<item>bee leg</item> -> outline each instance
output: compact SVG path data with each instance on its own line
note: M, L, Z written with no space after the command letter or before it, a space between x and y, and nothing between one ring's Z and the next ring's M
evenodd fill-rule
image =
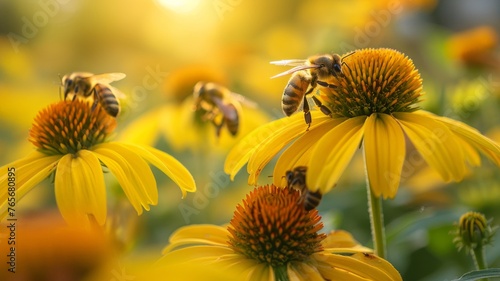
M318 106L321 111L322 112L326 115L331 117L332 113L330 109L321 103L321 102L316 96L312 96L313 101L315 102L316 106Z
M221 124L217 124L213 119L212 122L215 125L216 129L216 135L218 139L220 136L221 131L225 121L223 118L220 123Z
M305 121L308 126L306 130L307 131L308 131L311 125L312 121L312 119L310 111L309 104L306 97L307 97L307 94L305 94L303 100L303 109Z
M327 83L323 81L316 81L317 84L321 86L326 88L330 88L334 89L337 88L337 85Z
M98 103L100 98L95 87L92 90L94 96L94 100L91 108L92 113L94 111Z

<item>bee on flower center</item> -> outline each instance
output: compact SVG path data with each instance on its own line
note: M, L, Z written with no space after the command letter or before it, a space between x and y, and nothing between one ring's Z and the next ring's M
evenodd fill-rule
M71 100L75 100L77 97L86 98L93 96L92 110L96 108L98 102L110 116L116 117L120 111L120 106L118 98L123 98L126 96L115 88L109 85L109 83L123 79L126 75L122 73L106 73L97 75L86 72L73 72L62 77L62 84L65 101L72 94Z
M307 59L296 59L276 61L271 62L271 64L280 65L286 65L295 66L294 68L276 75L270 78L275 78L286 75L292 74L284 90L282 98L282 109L285 115L289 116L296 112L302 104L306 124L310 127L312 120L309 104L306 97L319 85L323 87L334 88L338 86L325 82L334 77L338 79L343 75L342 66L349 66L342 60L355 53L353 52L341 57L337 54L328 54L312 56ZM321 103L317 97L313 95L312 98L315 103L325 115L331 115L332 113L330 109Z

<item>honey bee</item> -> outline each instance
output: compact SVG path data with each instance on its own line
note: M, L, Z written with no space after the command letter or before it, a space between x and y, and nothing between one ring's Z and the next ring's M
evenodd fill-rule
M282 109L285 115L289 116L296 112L302 102L305 121L309 128L312 121L309 104L306 97L319 85L323 87L336 88L336 85L324 82L332 77L339 79L343 74L342 69L343 65L350 67L342 60L355 53L353 52L341 57L337 54L328 54L312 56L305 60L301 59L297 59L276 61L272 61L271 64L280 65L290 65L295 67L289 70L276 75L270 78L275 78L286 75L292 74L284 90L282 98ZM328 107L324 106L316 96L312 96L313 101L325 115L331 115L331 111Z
M93 96L94 100L92 106L92 110L94 110L98 102L110 116L116 117L120 111L120 105L117 96L122 97L124 96L119 90L109 85L109 83L123 79L126 75L122 73L106 73L97 75L86 72L73 72L62 77L62 85L64 93L64 99L66 100L71 93L73 101L78 96L85 98Z
M193 95L195 100L194 103L195 104L194 109L198 112L202 112L202 119L211 121L216 128L216 134L219 138L223 126L226 125L227 128L231 135L235 136L238 133L240 120L241 104L242 103L250 107L256 107L257 105L253 102L238 94L232 92L228 89L222 86L212 82L207 82L199 81L194 87Z
M285 176L287 181L287 185L300 191L301 193L300 202L304 207L306 211L312 210L318 206L321 200L322 195L319 191L313 192L309 190L306 184L306 177L307 167L303 166L298 166L291 170L287 171Z

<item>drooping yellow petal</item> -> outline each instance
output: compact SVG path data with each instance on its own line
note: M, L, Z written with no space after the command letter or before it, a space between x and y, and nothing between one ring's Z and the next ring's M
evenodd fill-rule
M436 116L429 113L422 113L429 116L430 116L446 125L454 134L471 145L472 146L483 153L492 161L498 166L500 166L500 145L492 140L484 136L477 130L463 123L449 118Z
M215 245L226 246L228 238L229 233L225 227L214 225L207 224L203 225L189 225L178 229L170 236L169 241L169 245L163 249L162 253L164 254L178 247L191 244L202 244Z
M153 173L145 160L141 158L138 154L119 143L112 142L101 144L94 149L97 153L102 154L112 159L121 166L132 186L132 193L139 198L137 198L145 210L150 210L149 205L156 205L158 201L158 193Z
M9 178L8 168L14 168L15 177L10 177L13 182L15 182L16 192L16 201L20 200L39 183L50 175L56 167L57 162L61 157L60 155L50 156L37 152L35 152L23 158L1 167L1 171L5 171L0 178L0 185L6 188L0 188L0 220L4 218L8 211L8 199L9 192L8 188Z
M405 133L415 146L427 163L441 175L445 181L453 180L458 181L462 179L465 174L466 169L465 165L466 159L463 152L455 136L446 125L436 120L430 116L411 113L398 112L394 114L402 126Z
M315 267L303 262L290 262L287 267L287 271L288 275L290 281L323 281L325 280L316 267Z
M56 174L55 185L55 189L56 201L63 217L70 223L77 222L83 222L88 223L88 215L93 215L98 223L102 225L105 223L107 211L106 202L106 191L102 169L100 162L94 154L87 150L80 150L77 157L70 155L64 155L59 164Z
M480 155L474 146L473 146L468 142L462 138L461 137L457 137L457 141L459 142L459 146L463 148L464 155L467 161L471 166L476 167L481 165L481 159Z
M282 154L278 159L274 169L273 178L274 184L277 186L282 186L282 179L286 172L298 166L297 162L303 157L306 152L311 152L312 148L319 139L336 126L346 120L346 118L337 118L333 119L329 118L322 122L318 122L315 118L315 123L308 132L304 134L291 144Z
M331 265L322 263L318 265L318 268L325 280L346 281L368 281L373 279L366 279L362 277L353 274L347 271L337 268L331 266Z
M348 119L331 130L320 139L314 149L308 169L307 182L308 188L312 191L320 190L323 195L334 187L338 180L355 153L359 146L364 133L363 128L366 116L359 116Z
M137 151L137 153L147 161L159 169L175 182L178 185L182 192L182 197L184 198L187 192L196 192L196 185L192 175L179 161L172 156L164 152L149 146L140 146L132 144L121 144L121 145L129 147L129 149Z
M330 264L334 267L338 269L344 270L360 277L375 281L382 280L390 281L391 280L402 280L401 276L391 264L385 260L378 257L372 254L357 253L351 256L346 256L333 254L329 255L323 255L324 261Z
M230 248L226 246L208 245L195 245L183 248L168 252L164 254L162 258L156 264L167 263L174 263L191 262L197 259L205 259L206 262L212 260L212 262L217 260L222 256L230 254L234 254L234 251Z
M369 182L371 190L378 197L382 196L385 198L394 198L397 192L401 177L401 172L405 157L405 138L402 129L392 116L385 114L379 114L375 113L370 115L365 123L364 138L364 152Z
M385 275L389 277L388 279L380 279L377 277L371 277L375 280L402 280L400 274L394 267L394 266L387 261L373 254L361 253L357 253L349 257L358 260L362 262L367 265L370 265L379 270Z
M337 253L341 254L346 253L354 253L359 252L370 253L374 251L369 248L363 246L359 244L349 232L342 230L336 230L330 232L327 236L322 242L323 249L329 253Z
M255 265L251 267L247 273L245 271L244 274L245 276L247 281L274 281L275 279L273 268L265 263L261 263ZM240 280L242 279L236 278L234 279L236 280Z
M70 223L87 225L90 223L88 215L93 215L97 222L101 225L105 224L107 211L106 202L106 192L102 170L100 163L96 156L91 152L87 150L80 150L76 158L70 154L63 156L58 164L55 180L55 196L58 207L63 217Z
M111 172L116 178L123 190L126 196L136 211L140 215L143 211L141 205L142 203L136 189L135 184L134 186L135 181L132 177L133 175L127 162L122 157L118 156L112 151L106 148L93 149L97 156Z
M235 145L228 154L225 161L224 168L225 173L230 175L230 179L234 181L234 177L238 172L249 160L252 155L257 149L261 143L272 137L278 130L289 127L291 123L295 123L302 119L303 123L303 117L298 116L301 114L296 114L289 117L279 119L266 124L252 131Z
M137 280L143 281L169 280L184 280L188 281L203 280L218 280L222 281L243 280L238 278L241 274L241 268L237 267L233 268L226 263L225 257L230 256L234 256L233 250L227 247L211 246L194 246L176 250L167 254L158 260L152 267L147 269L142 276L137 276ZM215 261L217 261L217 265L213 266Z
M259 144L258 147L249 159L247 166L247 170L249 174L248 185L256 185L258 177L261 171L278 152L291 141L300 135L304 135L310 133L306 130L307 126L302 119L296 118L286 126L277 129L274 133ZM315 123L320 124L332 119L323 115L322 118L315 118Z

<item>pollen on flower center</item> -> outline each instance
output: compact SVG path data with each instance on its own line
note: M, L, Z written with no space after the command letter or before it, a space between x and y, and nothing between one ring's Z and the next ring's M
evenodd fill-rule
M398 51L390 49L361 49L343 59L344 64L342 68L343 75L331 82L337 87L325 89L321 96L334 115L345 117L353 117L375 113L410 112L416 110L422 90L422 81L419 73L410 59Z
M238 205L228 229L231 234L228 242L234 250L256 260L276 267L284 265L291 261L304 261L312 254L322 250L320 243L327 235L316 233L324 226L319 222L321 218L316 210L306 211L302 204L298 204L300 193L294 189L280 188L273 185L258 187L249 194L242 204Z
M51 105L38 113L30 130L30 135L29 140L41 151L49 155L64 154L74 154L83 149L87 149L95 145L103 142L116 126L116 120L105 112L105 110L99 105L92 109L87 102L76 100L74 101L61 101Z

